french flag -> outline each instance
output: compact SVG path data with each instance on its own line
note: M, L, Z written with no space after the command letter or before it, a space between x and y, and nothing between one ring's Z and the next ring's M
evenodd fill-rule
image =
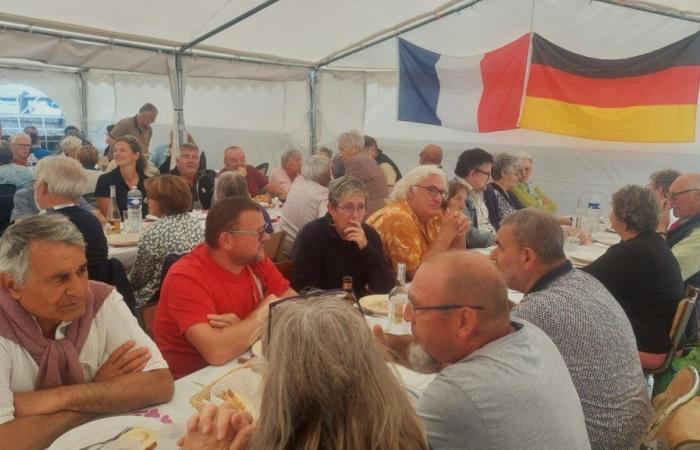
M465 57L451 57L438 54L415 45L403 39L399 39L399 120L429 124L474 132L487 132L517 128L523 96L530 41L530 34L526 34L507 45L485 54Z

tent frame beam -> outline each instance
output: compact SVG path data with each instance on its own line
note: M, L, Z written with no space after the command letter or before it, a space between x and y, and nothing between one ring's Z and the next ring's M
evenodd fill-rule
M266 0L266 1L227 22L191 41L178 48L178 52L181 53L191 48L205 40L227 29L266 8L279 1L280 0Z
M696 23L700 23L700 17L690 17L685 15L681 12L673 9L664 10L655 8L650 5L644 4L644 2L636 2L633 0L622 1L618 0L591 0L598 2L645 12Z
M339 60L364 50L375 46L381 43L394 38L400 35L459 12L475 5L484 0L472 0L443 12L435 13L428 17L415 23L410 23L414 20L409 20L403 23L409 23L408 25L387 35L375 39L368 42L362 41L355 47L320 61L314 68L317 70Z

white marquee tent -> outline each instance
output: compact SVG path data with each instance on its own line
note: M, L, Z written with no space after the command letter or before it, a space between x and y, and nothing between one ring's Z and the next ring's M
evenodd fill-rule
M314 144L331 146L337 133L353 127L373 136L404 171L415 165L420 147L428 143L439 143L446 151L444 166L450 176L461 150L478 145L492 152L526 150L536 157L535 181L561 203L563 213L570 212L577 196L597 193L606 196L625 183L644 184L652 171L672 167L684 171L700 171L700 153L696 144L645 144L595 141L522 130L474 133L397 121L397 35L438 53L461 57L488 52L532 31L573 52L597 58L625 58L660 48L700 30L700 2L693 0L373 0L205 0L198 2L162 0L108 2L97 0L28 0L0 3L0 84L19 83L37 87L59 102L68 122L84 128L93 142L101 142L106 125L134 113L147 100L160 108L152 145L167 142L167 132L177 124L176 105L182 105L181 120L207 153L210 167L220 168L223 148L234 143L244 146L251 164L268 161L275 166L282 150L289 145L308 150Z

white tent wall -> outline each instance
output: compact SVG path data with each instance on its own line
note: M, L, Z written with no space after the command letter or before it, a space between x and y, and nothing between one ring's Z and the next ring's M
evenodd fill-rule
M80 78L73 73L49 72L45 71L8 68L0 68L0 85L5 84L21 84L30 86L40 90L56 101L63 112L65 120L67 124L80 124L82 117L81 107ZM6 133L10 130L5 130Z
M289 146L305 149L309 146L309 132L308 115L309 107L308 84L304 81L259 81L216 78L186 77L185 108L186 127L200 147L207 153L208 167L215 169L222 167L224 149L231 145L240 145L245 149L249 163L256 164L266 161L274 168L282 151ZM155 124L151 147L168 142L168 134L174 121L168 76L115 73L102 73L91 71L86 75L88 86L88 133L91 140L103 147L105 126L122 118L134 115L143 103L150 102L159 107L159 114Z
M356 71L354 77L348 72L344 77L354 81L344 85L344 97L366 98L362 130L377 139L382 149L405 171L417 165L417 155L424 144L433 143L441 144L446 152L443 167L452 177L458 155L465 149L479 146L493 153L525 151L533 155L536 161L533 180L558 202L562 213L571 213L579 196L601 195L604 203L609 201L610 194L626 183L647 184L649 173L666 168L675 168L682 171L700 171L700 148L699 144L646 144L596 141L522 130L487 133L470 133L433 126L397 121L398 58L395 38L331 64L332 68L349 70L360 67L372 67L375 71ZM497 48L532 30L573 52L597 58L622 58L644 53L662 47L698 31L700 24L587 0L543 0L508 2L497 0L485 0L467 9L402 35L405 39L435 52L452 56L465 56L483 53ZM320 88L320 103L329 103L328 92ZM697 123L696 136L700 136L700 127Z

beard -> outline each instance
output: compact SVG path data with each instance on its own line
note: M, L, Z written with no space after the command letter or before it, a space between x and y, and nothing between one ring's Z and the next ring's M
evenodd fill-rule
M409 346L408 355L408 359L411 365L411 367L414 371L422 373L438 373L441 369L442 364L424 350L425 349L419 344L414 342Z

